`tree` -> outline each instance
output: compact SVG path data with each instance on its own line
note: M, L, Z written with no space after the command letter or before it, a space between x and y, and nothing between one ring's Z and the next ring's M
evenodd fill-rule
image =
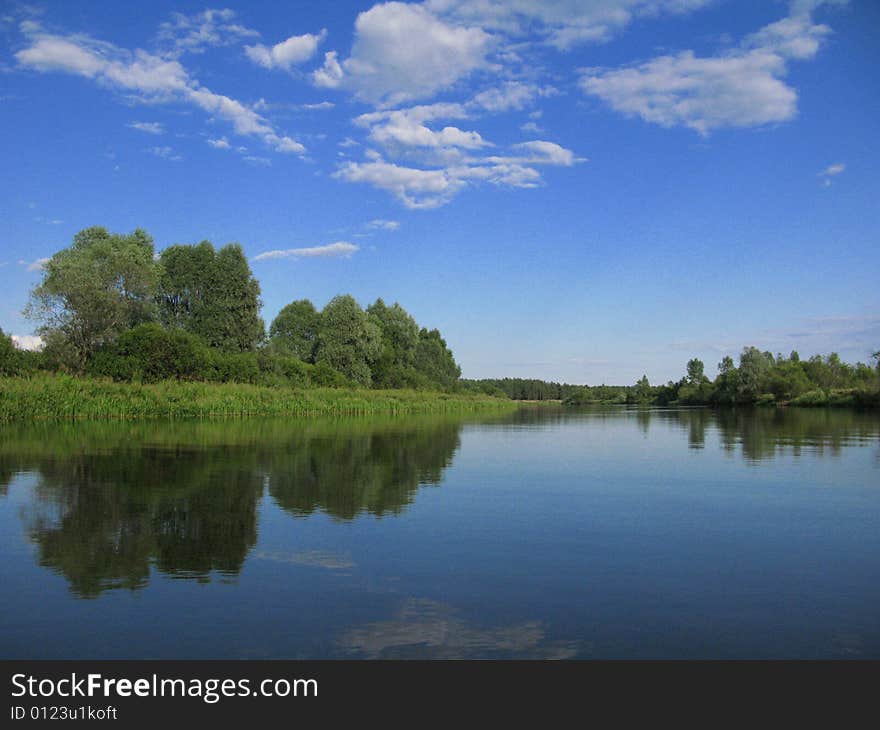
M687 362L687 378L689 384L697 386L709 380L704 373L704 363L695 357Z
M253 350L264 337L265 329L259 311L261 305L259 284L253 276L240 244L228 244L215 251L211 242L205 241L195 246L177 245L164 250L160 256L161 273L158 298L161 319L166 326L178 327L201 337L211 346L227 352L244 352Z
M419 337L415 359L415 368L433 384L447 388L454 386L461 374L460 368L455 361L453 354L437 329L428 330L423 327L419 333Z
M270 340L281 351L307 362L313 362L320 321L320 315L310 300L297 300L283 307L271 324L269 331Z
M371 367L381 353L381 333L377 324L367 315L350 295L342 295L334 298L325 306L321 313L315 353L315 364L325 363L359 385L369 386L372 382Z
M745 347L740 355L738 372L739 378L737 391L740 400L747 401L753 400L759 395L768 391L768 384L767 380L771 369L775 363L773 356L768 352L762 352L754 347Z
M20 360L18 351L13 342L11 337L7 335L0 328L0 375L17 375L19 372L19 364Z
M91 227L76 234L70 247L57 252L45 265L42 282L31 292L31 300L25 311L26 316L44 322L38 331L47 342L47 348L57 353L63 367L82 372L88 360L99 347L112 341L124 330L155 317L154 295L157 279L157 267L153 259L153 240L145 231L138 229L130 234L113 234L101 227Z
M157 298L160 322L167 327L175 327L192 331L195 327L195 321L210 294L208 288L209 274L215 263L215 253L213 245L206 240L196 245L172 245L162 251L159 258L160 266L159 289Z
M381 334L381 354L373 366L372 372L374 385L381 387L397 388L412 384L412 373L419 341L419 327L415 320L397 303L388 307L381 298L367 309L367 313L379 327Z

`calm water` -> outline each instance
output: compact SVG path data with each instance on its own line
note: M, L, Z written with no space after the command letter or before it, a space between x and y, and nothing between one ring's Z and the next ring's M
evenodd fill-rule
M880 416L843 411L764 411L716 414L705 410L529 410L481 419L429 418L0 426L0 658L424 657L452 658L727 657L880 657Z

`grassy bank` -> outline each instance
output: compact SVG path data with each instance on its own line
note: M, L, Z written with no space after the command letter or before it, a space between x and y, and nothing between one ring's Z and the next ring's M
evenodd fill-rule
M238 416L378 414L412 414L515 409L517 404L502 399L485 396L421 391L320 388L308 389L277 388L242 384L220 384L172 381L143 385L58 375L41 375L28 378L0 378L0 421L98 419L199 418Z

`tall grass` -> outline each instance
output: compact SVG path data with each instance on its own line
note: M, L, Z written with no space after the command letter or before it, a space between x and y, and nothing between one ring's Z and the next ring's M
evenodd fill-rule
M0 421L40 420L176 418L204 418L224 416L279 415L390 414L466 412L488 409L514 409L516 404L502 399L478 395L418 391L317 388L301 389L234 384L169 381L147 385L132 384L60 375L39 375L29 378L0 378Z

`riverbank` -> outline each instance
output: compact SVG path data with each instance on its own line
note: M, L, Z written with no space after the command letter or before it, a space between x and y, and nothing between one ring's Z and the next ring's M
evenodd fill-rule
M416 414L494 410L514 410L517 406L514 402L490 396L423 391L326 388L295 389L242 384L169 381L146 385L114 382L107 380L59 375L40 375L28 378L0 378L0 421L103 419L202 418L239 416L401 414Z

